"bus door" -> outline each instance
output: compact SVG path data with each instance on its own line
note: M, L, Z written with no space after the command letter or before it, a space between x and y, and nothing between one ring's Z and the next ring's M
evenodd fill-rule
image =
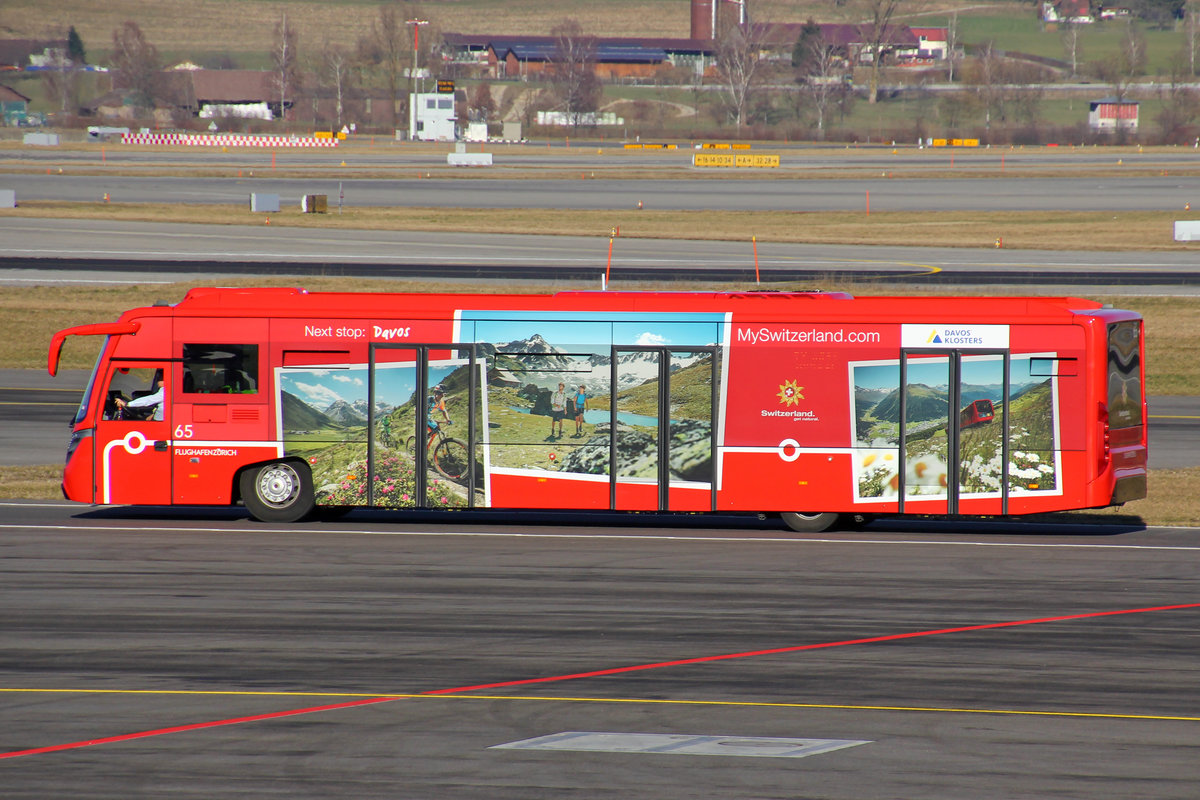
M170 394L171 362L131 361L110 361L104 380L103 408L95 429L95 497L99 503L130 504L170 504L172 480Z
M900 449L904 456L899 485L900 513L961 514L1007 514L1009 358L1007 351L909 350L901 354Z
M369 348L366 504L380 507L467 508L486 505L486 479L480 443L483 413L480 372L483 363L474 344L450 344L397 345L375 342Z
M702 347L683 349L649 346L623 346L612 349L611 372L609 465L611 509L616 510L715 511L714 475L715 471L717 387L719 371L717 347Z

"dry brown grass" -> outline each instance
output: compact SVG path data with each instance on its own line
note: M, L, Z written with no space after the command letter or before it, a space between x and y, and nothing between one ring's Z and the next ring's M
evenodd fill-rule
M1200 479L1200 467L1176 469L1155 469L1150 471L1148 482L1147 498L1130 502L1121 507L1101 510L1078 511L1078 516L1103 524L1136 523L1139 519L1149 525L1200 526L1200 503L1194 489Z
M0 499L49 500L61 499L62 466L58 465L45 465L41 466L14 466L0 467Z
M269 215L270 224L314 228L414 230L451 232L539 234L607 237L615 227L625 237L699 239L773 242L907 246L992 247L999 238L1008 249L1092 250L1153 250L1200 252L1200 244L1174 242L1172 227L1177 214L1170 212L940 212L935 215L922 212L659 211L630 209L605 211L561 209L380 208L346 208L342 214L306 215L297 209L287 208ZM136 204L30 201L4 214L19 216L223 224L263 224L268 216L250 213L245 206Z
M302 57L315 53L326 40L348 48L369 32L382 0L312 0L307 2L263 0L5 0L3 21L13 36L38 37L73 24L82 37L93 62L111 48L113 30L129 19L137 22L150 42L171 58L193 57L199 53L228 52L244 66L247 58L266 62L277 19L284 10L297 33ZM409 3L398 6L402 20L417 15L444 31L505 34L549 33L551 27L569 16L579 20L585 30L598 35L688 37L690 16L688 0L607 0L602 4L570 0L558 0L550 7L542 0L460 0L456 2ZM779 0L768 0L791 20L794 12L790 5Z
M1146 332L1147 394L1196 395L1200 393L1200 300L1187 297L1126 297L1122 298L1105 298L1115 306L1135 309L1144 316Z

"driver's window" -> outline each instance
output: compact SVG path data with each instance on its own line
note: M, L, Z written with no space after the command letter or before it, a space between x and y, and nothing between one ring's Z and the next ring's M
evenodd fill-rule
M163 373L162 368L146 367L117 368L112 372L107 389L103 419L108 420L162 420L163 396L161 390Z

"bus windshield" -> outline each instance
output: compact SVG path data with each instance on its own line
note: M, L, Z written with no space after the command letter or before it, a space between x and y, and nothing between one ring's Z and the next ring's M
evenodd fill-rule
M85 388L77 411L72 421L72 426L76 425L83 421L89 417L89 408L90 400L96 379L101 367L101 361L107 349L108 341L108 337L106 336L99 350L96 361L94 365Z

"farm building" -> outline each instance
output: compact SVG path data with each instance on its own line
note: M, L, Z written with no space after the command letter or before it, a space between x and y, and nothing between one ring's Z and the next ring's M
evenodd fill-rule
M848 61L859 64L869 64L875 60L873 26L849 24L821 23L819 27L823 41ZM780 59L790 59L792 51L806 23L756 23L750 26L750 41L757 43L765 57ZM884 63L892 63L917 58L923 46L922 40L906 25L892 25L886 27L880 40L879 55Z
M442 59L456 74L503 79L524 79L544 71L555 59L560 48L559 38L552 36L493 36L453 33L443 35ZM590 53L589 59L596 74L603 81L650 78L663 66L685 67L699 75L711 65L716 52L712 42L697 39L659 38L623 38L587 37L586 43Z
M0 70L23 70L45 64L47 61L56 62L64 58L67 51L67 40L0 39Z
M1113 132L1119 129L1130 131L1137 131L1139 118L1139 103L1135 101L1113 97L1108 97L1089 102L1088 127L1093 130L1105 132Z
M1047 23L1091 24L1095 19L1091 12L1090 0L1046 0L1042 5L1042 20Z

